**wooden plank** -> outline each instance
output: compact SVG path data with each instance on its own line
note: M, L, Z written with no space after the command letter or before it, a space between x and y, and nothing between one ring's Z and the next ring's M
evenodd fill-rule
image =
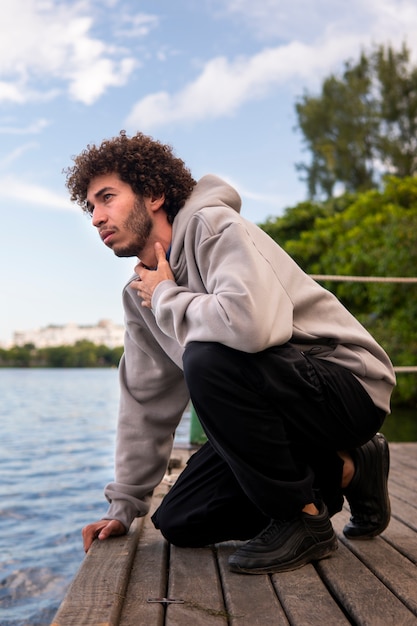
M132 525L128 534L120 537L113 537L103 542L96 540L91 547L70 587L64 600L55 616L51 626L118 626L119 620L139 537L141 526L141 520L136 520Z
M417 469L411 466L407 463L396 464L392 463L390 471L389 479L390 483L396 483L392 486L399 485L403 485L404 487L408 487L414 490L417 484Z
M417 489L417 444L402 444L400 448L397 444L390 444L391 459L389 479L389 491L398 498L411 503L415 500L413 496Z
M395 480L394 475L389 482L389 491L391 495L391 498L395 498L399 502L403 502L407 504L411 507L413 507L412 515L408 516L411 521L417 514L417 510L414 504L414 497L417 490L417 480L413 485L413 481L409 480L407 482L403 480L400 482Z
M229 542L218 545L218 559L224 594L230 626L264 626L268 625L281 626L288 626L289 622L272 586L270 575L248 575L232 573L228 566L228 556L238 548L239 542Z
M346 626L350 623L318 574L312 563L298 570L273 575L272 580L278 596L292 626L320 626L324 625L339 626ZM329 558L337 558L337 552Z
M409 489L405 489L400 485L394 485L391 481L389 484L389 490L393 515L408 524L412 528L417 529L417 511L414 502L416 491L410 491Z
M393 467L400 466L406 466L415 470L414 475L417 470L417 442L408 442L406 443L388 443L391 451L391 459Z
M318 572L340 605L344 607L346 613L353 623L362 626L385 626L389 624L405 626L416 626L416 618L404 605L344 544L339 542L339 551L330 558L319 561L316 565Z
M397 551L381 537L364 541L348 541L341 533L343 527L350 515L344 510L333 522L334 528L340 535L343 542L353 554L355 554L378 579L413 613L417 616L417 571L414 563Z
M389 444L390 449L391 453L391 469L401 471L407 470L414 478L416 478L417 468L417 458L413 455L417 455L417 445L415 448L414 446L403 448L398 448L393 444Z
M339 550L330 558L295 571L267 576L239 575L229 571L227 559L239 542L230 542L203 549L182 549L168 546L149 518L135 521L128 535L103 542L94 542L55 617L52 626L198 626L263 626L270 624L276 626L318 626L322 624L369 626L399 624L406 626L417 623L417 508L414 503L417 486L417 443L407 444L391 444L391 469L389 486L393 513L391 523L381 536L371 541L349 541L343 537L342 530L350 514L347 507L331 520L340 537ZM163 481L154 494L152 510L157 507L161 499L175 481L192 450L174 450L174 458ZM148 599L166 597L184 600L183 604L149 603Z
M202 548L179 548L171 545L169 572L169 598L183 600L183 604L168 604L166 614L166 626L225 626L228 622L224 604L222 591L219 579L214 551L212 547Z
M415 531L408 526L394 518L391 518L390 524L384 532L382 536L384 540L394 547L397 551L407 557L415 566L417 563L417 536Z
M154 626L163 626L165 613L164 604L147 602L155 598L162 598L166 596L167 586L168 547L166 542L154 527L149 517L144 520L143 530L132 570L120 619L120 623L124 626L138 626L138 624L148 624Z
M51 626L119 626L122 612L128 623L139 625L134 606L139 589L143 591L143 595L139 595L139 605L137 609L150 616L149 623L157 625L158 615L162 625L164 616L164 607L159 604L147 604L147 597L160 596L160 590L166 591L166 555L164 556L164 541L159 532L155 530L149 518L142 518L134 521L127 535L111 538L103 542L95 541L87 554L62 603L55 616ZM153 504L154 508L166 492L174 482L192 452L192 450L174 450L167 474L155 493ZM137 547L143 523L145 534L138 553L144 561L142 569L136 555ZM133 587L134 591L128 594L128 589ZM141 580L144 574L147 584ZM132 569L134 573L131 579Z
M174 483L190 455L191 451L186 449L174 449L169 465L167 473L161 483L155 490L149 514L144 521L136 556L132 569L120 620L120 624L124 626L138 626L138 624L148 624L154 626L164 626L166 608L163 603L148 602L149 600L166 597L168 588L168 569L169 565L168 556L169 547L159 531L155 529L150 517L159 505L161 500Z
M393 495L391 490L390 496L392 511L392 519L394 518L402 522L409 527L415 531L417 531L417 512L414 506L407 501L400 499ZM412 496L415 497L415 494Z
M402 449L397 448L390 444L391 458L391 469L396 470L400 472L405 470L416 479L417 469L417 459L412 457L417 454L417 447L415 448L413 447Z

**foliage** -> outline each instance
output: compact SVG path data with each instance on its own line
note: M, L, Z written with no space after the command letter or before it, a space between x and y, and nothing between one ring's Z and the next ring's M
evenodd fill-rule
M417 171L417 68L410 67L409 50L404 44L399 52L390 47L379 46L367 55L363 51L357 62L347 61L342 76L331 75L324 80L320 96L312 96L306 93L296 103L298 126L304 137L304 142L311 155L311 162L298 164L299 171L304 172L310 198L331 198L338 185L349 191L362 191L377 187L385 174L390 173L400 177L411 176Z
M123 348L109 348L103 345L97 345L88 341L79 341L73 345L67 345L37 349L33 344L27 344L24 346L14 346L8 350L0 349L0 367L53 367L64 368L93 367L117 367L123 352Z
M310 274L349 276L416 277L417 259L417 177L398 178L390 176L385 179L383 189L353 194L346 194L343 198L311 203L311 220L304 216L307 202L288 209L283 216L261 226ZM333 292L368 329L388 352L395 365L417 365L417 328L414 323L417 316L417 284L361 282L341 282L325 281L324 286ZM417 388L413 374L399 375L396 402L415 406L417 399Z

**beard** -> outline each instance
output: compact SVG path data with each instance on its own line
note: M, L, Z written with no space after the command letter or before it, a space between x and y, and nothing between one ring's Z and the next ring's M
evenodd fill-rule
M122 228L132 234L131 241L123 247L113 248L114 254L119 257L130 257L135 256L139 257L146 244L148 241L153 228L153 222L147 211L144 202L140 197L135 200L134 206L130 214L125 221Z

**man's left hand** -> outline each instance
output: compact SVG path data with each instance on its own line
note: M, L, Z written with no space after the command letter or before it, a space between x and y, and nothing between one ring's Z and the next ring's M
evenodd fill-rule
M135 272L139 278L131 282L130 286L137 291L138 295L142 298L142 306L149 308L151 308L151 302L153 293L157 285L164 280L174 280L174 276L172 272L169 264L166 258L166 253L162 245L158 241L154 247L157 264L156 269L150 270L140 263L135 267Z

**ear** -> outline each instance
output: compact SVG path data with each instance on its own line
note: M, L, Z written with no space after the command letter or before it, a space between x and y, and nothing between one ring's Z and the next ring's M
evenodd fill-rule
M165 194L161 194L160 196L154 197L154 196L146 198L145 201L148 205L148 209L149 209L154 212L158 211L164 204L165 202Z

